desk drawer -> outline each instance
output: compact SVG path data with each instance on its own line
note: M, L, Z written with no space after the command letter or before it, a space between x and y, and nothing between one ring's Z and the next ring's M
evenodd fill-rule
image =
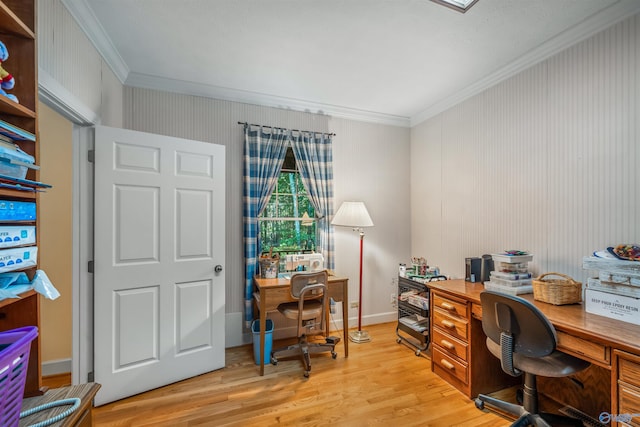
M640 426L640 389L620 383L618 387L619 408L618 412L620 416L629 415L635 415L630 421L619 419L632 426Z
M457 316L463 318L467 318L467 304L452 300L436 293L432 295L433 300L434 308L439 308L452 315Z
M619 368L619 379L627 383L634 385L640 389L640 363L638 363L622 357L618 358Z
M443 348L446 352L454 355L465 361L468 361L468 344L441 332L437 329L433 329L432 343L437 345Z
M481 304L473 303L472 306L471 310L472 314L472 317L479 320L482 320L482 308Z
M563 332L557 331L557 338L558 348L579 355L585 356L602 365L610 366L611 362L610 352L610 348L604 345L585 340L583 339Z
M433 313L433 326L441 328L445 333L457 338L459 338L466 341L468 337L468 323L465 319L452 316L444 312L440 309L435 309Z
M468 381L467 377L468 371L467 365L460 362L449 355L439 350L437 346L432 347L432 359L433 363L452 375L466 384Z

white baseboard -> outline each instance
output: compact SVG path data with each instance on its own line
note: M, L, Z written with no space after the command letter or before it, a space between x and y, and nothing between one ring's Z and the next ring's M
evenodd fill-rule
M253 343L253 335L251 331L243 333L244 317L242 312L235 313L227 313L225 317L225 348L235 347ZM71 358L42 362L42 377L72 372L72 361ZM393 322L397 320L397 311L387 313L383 313L367 316L363 316L362 322L363 326L383 323ZM295 336L295 327L285 327L274 330L273 339L276 340ZM342 330L343 326L343 322L340 313L330 316L330 330ZM357 323L357 317L349 318L349 325L354 328Z
M250 331L243 333L244 318L242 313L230 313L226 315L226 348L234 347L253 343L253 333ZM362 317L362 326L393 322L397 321L397 310L392 312L382 313ZM287 338L294 337L296 332L295 327L281 327L273 331L273 339L276 340ZM339 314L330 317L330 330L343 330L343 321L341 315ZM349 327L357 327L357 317L349 318Z
M71 373L72 367L72 361L69 357L69 359L63 359L45 362L42 363L41 367L42 371L41 375L44 377L54 375L69 373Z

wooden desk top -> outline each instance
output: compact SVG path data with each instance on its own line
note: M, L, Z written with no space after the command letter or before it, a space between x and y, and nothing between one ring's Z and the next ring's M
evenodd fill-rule
M534 300L532 294L520 295L535 305L547 316L557 330L592 341L597 342L636 354L640 354L640 326L585 312L582 303L558 306ZM479 283L467 282L461 279L447 281L431 282L426 284L429 288L441 291L464 299L473 303L480 304L480 293L484 291L484 286Z
M265 278L255 277L254 280L258 288L269 288L290 287L290 278L279 277L277 278ZM348 279L343 277L329 275L329 283L336 282L345 281Z

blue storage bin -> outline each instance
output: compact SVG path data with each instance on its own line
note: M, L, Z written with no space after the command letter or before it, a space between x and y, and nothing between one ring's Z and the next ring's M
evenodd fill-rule
M274 325L272 319L266 319L265 335L265 339L264 356L265 364L270 362L270 354L272 349L273 335ZM253 340L253 344L255 364L259 365L261 361L260 356L260 325L258 320L254 320L252 324Z

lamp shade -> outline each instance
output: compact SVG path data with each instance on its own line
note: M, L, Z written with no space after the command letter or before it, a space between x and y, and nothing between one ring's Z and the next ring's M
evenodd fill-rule
M335 215L332 221L332 225L352 227L370 227L374 225L368 212L363 202L355 202L347 201L342 203L342 204Z

